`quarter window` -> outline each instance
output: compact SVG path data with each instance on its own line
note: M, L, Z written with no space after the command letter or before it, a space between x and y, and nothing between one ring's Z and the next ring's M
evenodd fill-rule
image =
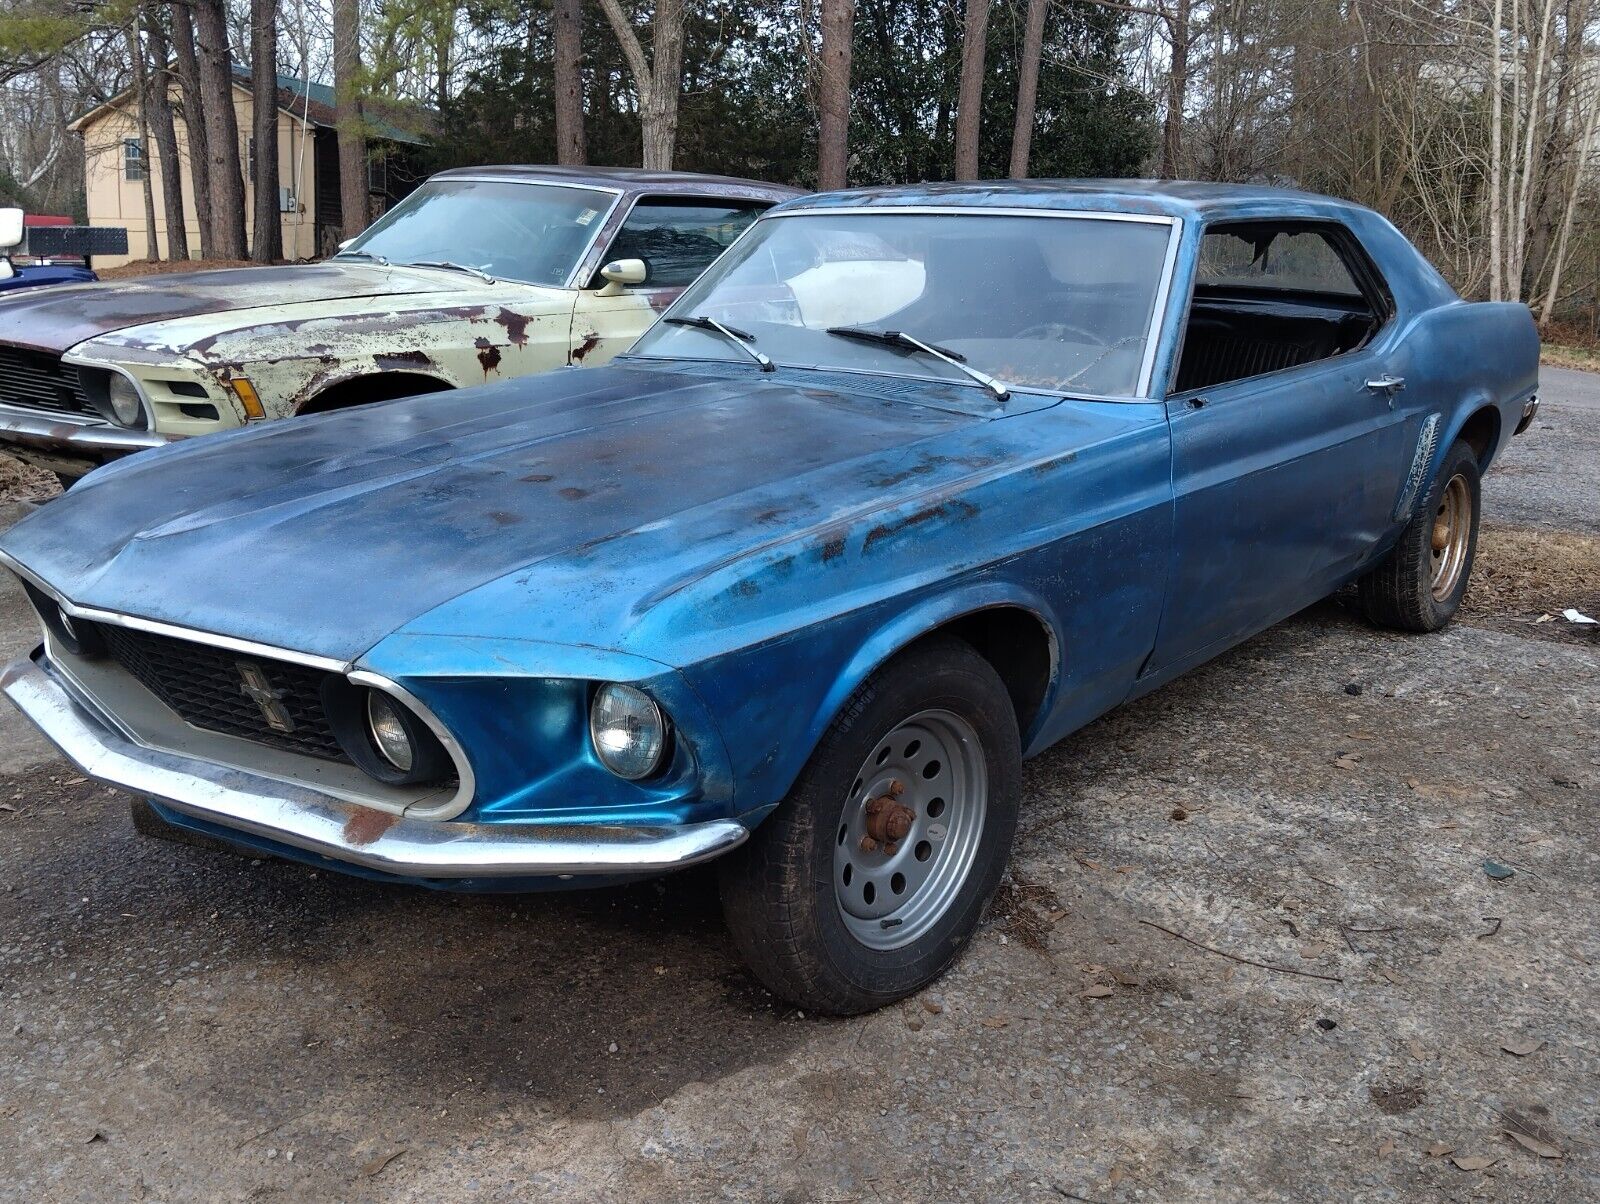
M1375 273L1348 231L1329 223L1255 222L1221 225L1207 231L1202 239L1194 288L1175 388L1182 393L1328 359L1362 347L1382 325L1388 306Z
M702 202L674 202L645 199L636 204L610 246L605 261L632 258L643 260L647 269L645 287L663 288L688 286L761 214L762 206L717 204Z

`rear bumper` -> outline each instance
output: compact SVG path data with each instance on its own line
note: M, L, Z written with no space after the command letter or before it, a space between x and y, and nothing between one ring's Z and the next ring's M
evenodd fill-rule
M1525 432L1536 418L1539 408L1539 400L1536 395L1529 397L1524 404L1520 419L1514 430L1514 435L1520 435Z
M153 432L129 430L102 421L48 414L0 403L0 445L20 458L44 469L69 475L82 475L103 463L140 450L161 446L171 441L168 436Z
M235 768L145 747L125 737L44 665L38 653L11 663L0 675L0 689L83 774L108 785L155 800L179 814L259 840L267 840L367 871L406 878L437 879L616 877L662 872L708 860L739 846L748 836L747 828L732 819L680 826L487 824L407 818Z

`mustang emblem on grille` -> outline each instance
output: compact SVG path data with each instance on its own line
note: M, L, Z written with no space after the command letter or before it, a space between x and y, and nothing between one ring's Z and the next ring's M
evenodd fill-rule
M261 667L255 664L241 661L235 664L241 680L240 692L252 700L260 710L264 720L273 730L283 733L289 733L295 730L294 720L282 702L285 691L274 688Z

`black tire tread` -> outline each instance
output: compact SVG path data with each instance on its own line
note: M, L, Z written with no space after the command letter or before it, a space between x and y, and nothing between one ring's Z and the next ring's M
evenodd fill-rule
M1411 519L1392 550L1359 582L1359 599L1364 616L1375 625L1424 634L1442 629L1454 615L1467 586L1475 552L1481 488L1476 454L1467 442L1458 440L1448 449L1424 497L1417 502ZM1432 520L1446 484L1456 475L1465 471L1473 498L1473 531L1460 585L1452 598L1440 603L1433 598L1430 583Z

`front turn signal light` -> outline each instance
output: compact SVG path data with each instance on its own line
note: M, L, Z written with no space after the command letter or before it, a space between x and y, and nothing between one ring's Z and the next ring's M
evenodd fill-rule
M254 387L248 379L240 377L230 379L230 386L243 407L248 420L257 420L265 418L265 410Z

